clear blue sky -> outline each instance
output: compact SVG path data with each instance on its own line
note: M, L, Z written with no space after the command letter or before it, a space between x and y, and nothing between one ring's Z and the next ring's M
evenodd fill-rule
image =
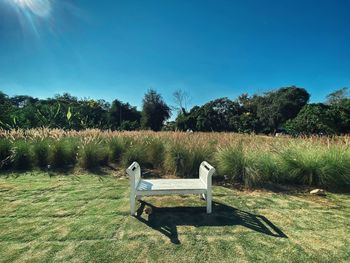
M201 0L127 0L121 1L71 0L0 0L0 90L10 95L24 94L44 98L60 93L67 92L79 97L101 98L110 101L116 98L141 106L143 94L151 87L157 90L171 104L172 92L177 89L187 90L192 99L192 105L201 104L218 97L234 98L243 93L258 93L284 86L294 85L305 88L311 93L313 102L324 100L326 94L343 87L350 87L350 1L346 0L224 0L207 1Z

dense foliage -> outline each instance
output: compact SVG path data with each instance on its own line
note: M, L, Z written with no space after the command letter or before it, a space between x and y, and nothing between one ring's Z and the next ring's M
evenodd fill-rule
M296 135L305 134L345 134L350 133L350 100L346 87L329 94L325 103L307 104L311 95L304 89L293 86L282 88L259 95L252 95L244 94L233 100L226 98L219 98L199 106L194 106L191 110L184 109L186 95L180 91L173 93L177 105L172 107L168 106L160 94L153 90L149 90L144 96L141 112L134 106L116 99L110 103L103 100L79 99L68 94L57 95L53 98L39 99L28 96L16 96L10 97L0 91L0 128L5 129L21 128L25 129L42 127L72 130L80 130L91 128L118 130L131 130L148 129L156 131L162 130L227 131L246 133L255 133L274 134L281 131ZM166 123L171 114L171 108L178 112L175 121Z
M305 89L294 87L289 87L269 92L259 96L257 95L249 96L245 93L235 100L231 100L227 98L222 98L211 101L200 107L196 106L189 111L182 110L179 114L176 120L176 127L181 130L206 131L225 131L257 133L273 134L279 131L283 131L293 134L344 134L350 132L350 100L346 93L346 89L342 89L342 93L337 91L329 95L328 101L332 102L313 104L307 104L310 96Z

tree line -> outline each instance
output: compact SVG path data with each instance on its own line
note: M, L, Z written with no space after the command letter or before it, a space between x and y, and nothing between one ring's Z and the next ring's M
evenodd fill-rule
M328 94L326 102L320 103L309 103L310 94L304 89L292 86L267 92L260 95L256 94L251 96L244 94L233 100L226 97L210 101L201 106L197 106L187 109L188 95L180 90L173 93L174 101L173 106L168 105L159 93L151 89L144 95L141 112L134 106L116 99L110 103L104 100L80 99L69 94L57 95L52 98L40 99L24 95L11 97L0 91L0 128L5 129L21 128L25 129L43 127L79 130L90 128L118 130L133 130L148 129L156 131L165 130L219 131L266 134L274 134L278 132L284 132L292 134L345 134L350 133L350 100L347 87ZM172 111L176 112L175 121L165 122L170 118Z

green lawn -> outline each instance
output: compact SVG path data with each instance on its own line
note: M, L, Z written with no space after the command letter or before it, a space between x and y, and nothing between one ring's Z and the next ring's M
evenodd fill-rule
M129 216L128 179L121 177L88 175L60 176L51 177L36 172L19 175L0 176L0 262L7 262L209 262L255 262L259 260L265 262L345 262L350 260L350 195L340 194L329 194L325 197L317 197L300 194L282 194L263 191L245 192L214 186L214 203L212 216L205 214L205 203L196 196L170 196L145 198L141 206L153 206L153 213L149 216L143 213L138 217Z

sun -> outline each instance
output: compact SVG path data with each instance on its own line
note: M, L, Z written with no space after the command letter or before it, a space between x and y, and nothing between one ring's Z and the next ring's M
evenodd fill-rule
M35 15L41 17L47 17L49 16L51 12L52 6L51 0L9 0L17 7L23 11L29 11Z

